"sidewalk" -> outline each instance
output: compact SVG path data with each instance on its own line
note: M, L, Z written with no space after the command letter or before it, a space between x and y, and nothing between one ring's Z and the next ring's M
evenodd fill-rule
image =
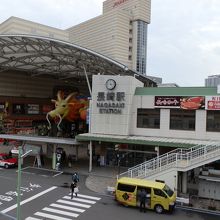
M81 175L85 175L87 176L86 181L85 183L87 188L95 192L102 194L106 194L108 193L107 190L108 187L115 187L117 174L118 174L118 167L101 167L93 166L92 170L93 171L89 172L89 166L88 161L83 161L79 162L76 162L75 165L74 163L72 168L65 167L64 172L69 173L77 172Z
M66 164L62 170L63 172L68 174L72 174L75 172L79 173L79 175L83 175L86 176L86 180L85 184L87 188L95 192L102 194L108 194L107 189L109 187L115 187L117 175L118 173L118 168L117 166L113 167L104 167L100 166L98 167L94 162L91 173L90 171L89 173L89 161L87 160L80 160L72 164L72 167L68 167ZM43 168L51 169L51 166L52 162L50 161L45 161ZM120 171L121 172L125 171L122 167Z

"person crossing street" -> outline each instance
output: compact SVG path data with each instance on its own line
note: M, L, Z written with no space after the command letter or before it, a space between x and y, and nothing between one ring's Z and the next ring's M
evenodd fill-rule
M75 193L76 198L78 195L78 190L79 192L77 184L78 183L72 182L70 186L71 192L71 199L73 199L73 194Z

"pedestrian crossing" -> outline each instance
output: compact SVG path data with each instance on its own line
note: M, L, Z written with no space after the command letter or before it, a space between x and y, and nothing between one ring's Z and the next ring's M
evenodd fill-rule
M101 198L83 194L78 194L78 196L71 199L70 193L68 196L63 196L63 197L59 199L54 203L49 204L48 207L45 207L39 211L38 211L31 216L28 217L24 220L41 220L45 219L52 220L71 220L77 218L77 217L88 209L98 201L101 199Z

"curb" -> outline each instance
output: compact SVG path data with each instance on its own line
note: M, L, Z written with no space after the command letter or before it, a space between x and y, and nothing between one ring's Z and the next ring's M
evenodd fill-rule
M83 172L79 172L78 171L79 175L88 176L94 176L99 177L112 179L116 179L116 177L104 175L96 174L97 173ZM68 175L72 175L73 173L72 172L64 171L63 170L63 174Z
M198 208L187 207L185 206L176 205L176 208L179 209L183 210L192 211L205 214L210 214L220 216L220 211L215 211L206 209Z

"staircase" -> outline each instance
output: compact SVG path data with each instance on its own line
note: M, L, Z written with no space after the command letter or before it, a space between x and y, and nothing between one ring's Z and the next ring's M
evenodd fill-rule
M187 171L195 168L215 161L220 159L220 142L211 142L207 145L197 145L191 148L185 149L176 149L160 156L154 158L150 160L128 169L129 170L119 175L118 174L118 178L122 177L141 178L147 178L151 176L170 169L176 169L176 171Z

